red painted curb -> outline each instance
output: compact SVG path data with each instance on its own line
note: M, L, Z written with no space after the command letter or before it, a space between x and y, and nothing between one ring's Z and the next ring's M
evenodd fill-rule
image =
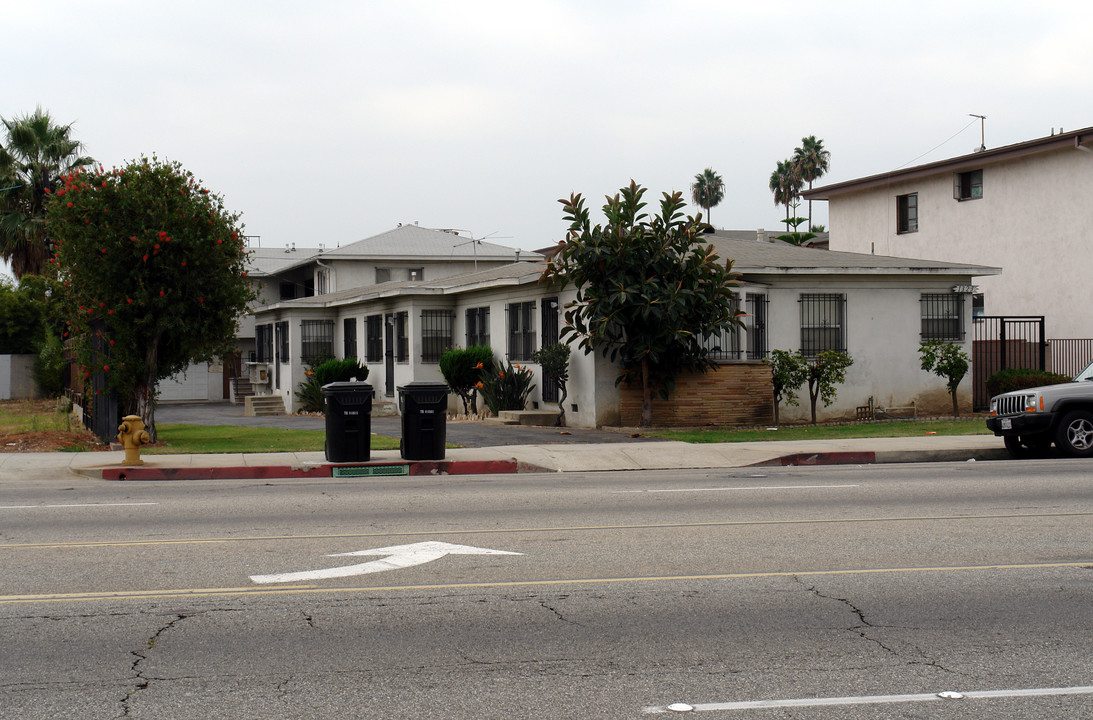
M805 453L791 454L754 464L753 467L772 466L806 466L852 464L876 464L876 452L848 452L818 453Z
M117 481L154 481L177 480L298 478L332 478L334 467L356 467L404 465L408 467L408 474L413 476L515 473L520 469L515 461L420 461L387 463L377 462L326 464L306 467L294 466L251 466L158 468L143 466L108 468L102 470L102 479Z

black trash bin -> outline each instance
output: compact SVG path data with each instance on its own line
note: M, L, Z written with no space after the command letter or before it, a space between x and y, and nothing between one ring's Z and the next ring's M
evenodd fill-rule
M368 461L370 457L371 414L374 391L372 385L362 382L334 382L321 387L324 400L326 433L325 454L327 461L337 463Z
M449 389L444 383L419 382L398 387L399 397L399 407L402 419L402 439L400 445L401 457L408 460L441 460L445 458L446 423Z

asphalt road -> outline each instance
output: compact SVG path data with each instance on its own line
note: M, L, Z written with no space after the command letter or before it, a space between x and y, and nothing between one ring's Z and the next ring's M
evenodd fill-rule
M135 483L47 477L0 487L0 717L7 718L638 718L680 702L709 718L1081 718L1093 705L1093 490L1087 461L1042 461L885 466L342 480ZM440 543L519 554L448 554L428 561L408 550L336 557L330 555L422 544ZM362 565L366 574L263 583L252 577ZM755 709L753 701L799 704Z

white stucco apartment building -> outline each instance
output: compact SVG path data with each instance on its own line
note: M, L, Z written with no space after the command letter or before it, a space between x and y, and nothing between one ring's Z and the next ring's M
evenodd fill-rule
M1093 316L1088 311L1093 263L1089 233L1093 232L1093 128L1084 128L919 166L895 170L820 187L802 193L806 199L829 201L830 243L831 250L1002 267L1002 274L978 279L977 312L988 315L1045 315L1047 338L1093 338Z

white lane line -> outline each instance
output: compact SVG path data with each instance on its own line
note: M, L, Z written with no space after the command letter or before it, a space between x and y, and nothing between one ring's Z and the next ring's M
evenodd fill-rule
M1093 694L1093 686L1078 686L1074 687L1020 689L927 693L917 694L795 699L747 701L688 705L686 712L723 711L799 707L850 705L863 705L916 702L946 701L950 702L967 700ZM670 705L646 707L643 712L652 714L659 713L680 712L685 703L674 703Z
M674 489L639 490L612 491L612 494L669 493L692 492L734 491L774 490L797 489L831 489L861 487L857 484L840 484L836 485L809 485L730 487L696 488Z
M132 503L100 503L78 504L57 504L0 506L0 510L23 509L67 508L98 507L118 507L135 506L158 505L158 502L134 502Z

